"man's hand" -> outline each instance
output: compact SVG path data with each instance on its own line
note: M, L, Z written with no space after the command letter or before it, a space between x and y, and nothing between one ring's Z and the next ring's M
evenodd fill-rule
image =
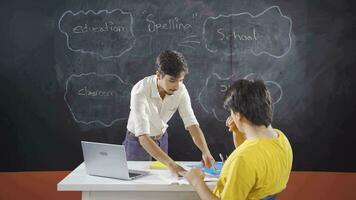
M184 175L181 175L186 173L186 170L182 167L174 162L173 163L169 163L168 166L169 169L173 176L182 176Z
M189 182L189 183L195 187L198 184L196 183L203 182L204 180L205 174L198 168L194 168L189 171L184 173L181 173L181 175L185 177Z
M148 135L149 134L146 134L139 137L139 141L143 148L153 157L157 160L161 162L167 166L174 176L178 176L179 174L179 172L183 172L185 171L184 168L183 168L177 164L151 139Z
M210 152L206 153L203 153L202 155L202 159L203 165L207 168L209 168L214 165L215 161L211 154L210 153Z
M204 135L202 131L198 125L192 125L188 127L188 130L192 137L194 142L199 149L201 150L202 154L202 161L204 166L209 168L214 165L215 161L213 157L212 157L206 142Z

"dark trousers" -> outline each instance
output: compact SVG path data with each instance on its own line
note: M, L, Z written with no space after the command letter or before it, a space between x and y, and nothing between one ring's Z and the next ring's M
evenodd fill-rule
M139 142L138 137L135 137L134 134L128 131L127 130L125 139L123 143L126 152L127 160L132 161L152 161L152 159L151 155L147 153L145 149L143 148ZM168 134L166 131L159 140L154 140L154 141L164 152L168 154Z

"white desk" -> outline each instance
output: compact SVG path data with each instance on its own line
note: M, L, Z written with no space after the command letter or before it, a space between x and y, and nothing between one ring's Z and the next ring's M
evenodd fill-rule
M82 200L126 200L156 200L160 199L181 200L198 200L199 198L192 186L188 185L171 184L162 177L169 177L170 173L168 170L149 170L149 167L150 162L136 161L129 161L128 165L130 169L143 170L147 170L151 171L149 175L130 181L121 180L101 177L87 175L84 163L80 165L60 182L57 186L58 191L82 191ZM207 182L210 189L214 188L216 182ZM181 164L195 164L199 162L178 162Z

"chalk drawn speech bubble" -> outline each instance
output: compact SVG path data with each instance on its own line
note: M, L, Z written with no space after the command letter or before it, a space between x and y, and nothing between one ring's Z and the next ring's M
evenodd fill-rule
M256 15L246 12L236 14L224 15L219 15L216 17L208 17L203 24L203 39L206 49L211 52L214 53L220 52L226 55L233 55L251 53L256 56L264 54L277 58L282 58L289 52L292 42L291 34L292 28L292 20L283 14L278 6L271 6L262 12Z
M206 79L205 84L203 88L199 94L198 101L201 106L205 112L213 115L218 121L225 122L226 118L231 114L223 108L223 103L225 93L229 87L239 76L233 75L226 78L220 77L218 74L214 73ZM272 100L272 104L274 105L281 101L283 95L283 91L281 86L277 82L273 81L264 81L271 95ZM247 75L243 78L248 80L261 79L262 78L252 73Z
M98 123L104 126L108 127L121 120L125 120L128 118L129 110L129 104L130 92L132 88L132 85L123 81L120 77L114 74L105 74L101 75L93 72L91 73L77 75L73 74L67 79L66 86L66 91L64 97L66 103L71 112L74 119L77 123L88 124Z
M133 15L129 12L125 12L119 9L116 9L111 11L105 10L100 10L96 12L92 10L84 11L80 11L75 13L72 11L67 11L63 13L59 20L58 25L59 30L66 36L67 47L72 51L99 55L103 58L119 57L132 49L136 41L136 39L133 33Z

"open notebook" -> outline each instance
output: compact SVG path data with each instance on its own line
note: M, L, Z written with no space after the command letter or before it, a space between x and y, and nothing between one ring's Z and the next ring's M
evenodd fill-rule
M189 184L188 180L183 177L177 177L161 175L160 174L159 178L164 181L168 183L169 184L187 185L189 185ZM218 177L209 175L207 175L204 177L204 181L207 182L216 182L218 181Z
M209 168L205 168L202 164L186 165L183 165L181 166L187 170L189 170L193 168L200 168L205 174L204 181L207 182L216 182L218 181L218 177L221 171L223 165L221 162L217 162L215 163L216 171L213 167ZM186 185L190 183L183 177L176 177L169 175L165 175L161 174L159 178L169 183L169 184L173 184Z

